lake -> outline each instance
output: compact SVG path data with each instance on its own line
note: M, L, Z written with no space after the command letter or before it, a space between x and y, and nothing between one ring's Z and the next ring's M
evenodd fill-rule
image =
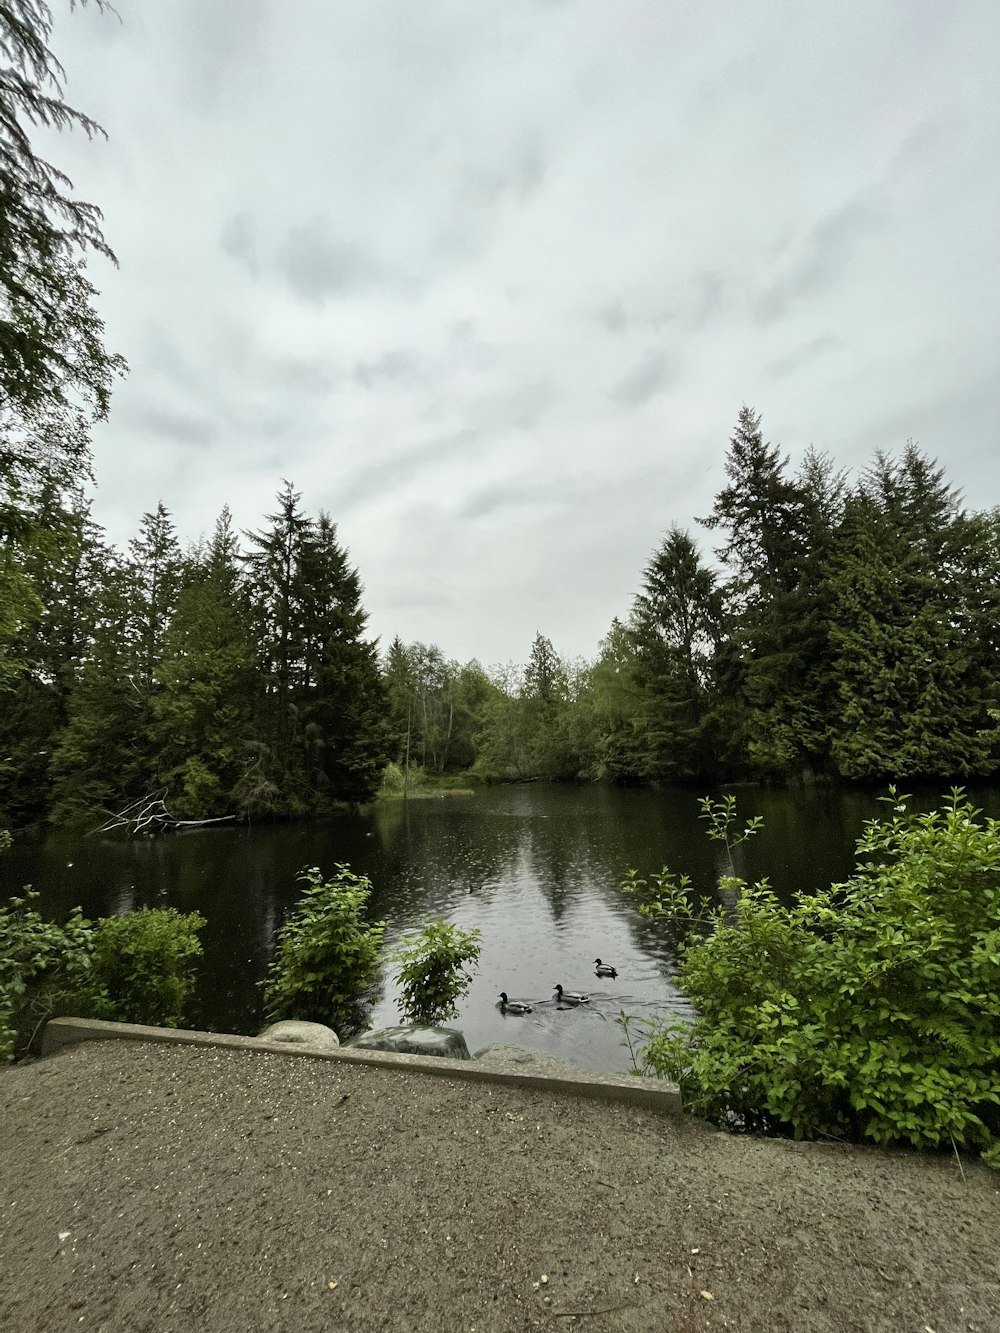
M672 980L672 959L662 931L642 918L618 887L629 866L645 874L664 865L691 876L696 888L710 892L721 867L717 847L706 838L694 791L533 785L483 788L474 795L390 803L322 822L243 828L214 827L136 841L52 834L38 841L22 837L0 861L0 893L7 897L29 882L42 893L43 911L61 920L78 903L91 918L149 905L200 911L208 923L201 933L205 951L192 1025L218 1031L255 1033L262 1021L258 986L270 958L274 931L296 902L300 869L315 865L328 872L340 861L373 880L372 914L389 919L387 942L437 916L484 934L479 969L458 1021L472 1051L501 1042L536 1048L593 1071L624 1071L630 1062L616 1018L621 1010L640 1018L688 1011ZM766 874L783 897L847 877L862 824L882 810L874 794L814 789L796 792L735 788L741 818L760 814L766 828L739 849L739 872L753 880ZM387 976L371 1017L375 1027L398 1022L392 979ZM554 1007L554 984L591 993L591 1004L574 1010ZM497 1008L499 991L536 1004L530 1017L504 1017ZM974 792L975 803L995 817L1000 815L1000 791ZM596 980L592 961L598 956L618 969L618 980ZM940 794L921 793L913 807L931 808Z

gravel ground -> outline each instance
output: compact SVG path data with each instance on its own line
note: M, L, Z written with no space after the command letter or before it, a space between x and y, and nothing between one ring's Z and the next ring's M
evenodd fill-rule
M996 1333L1000 1326L1000 1178L973 1161L924 1157L843 1147L733 1138L649 1111L297 1057L117 1043L91 1043L0 1073L0 1328L5 1333L91 1329L112 1333L357 1330L511 1333L537 1328L668 1332L726 1328L764 1333L868 1330Z

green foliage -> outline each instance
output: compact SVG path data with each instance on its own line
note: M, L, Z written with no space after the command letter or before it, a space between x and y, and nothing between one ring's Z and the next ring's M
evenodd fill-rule
M325 1023L339 1032L359 1026L359 1006L379 980L381 951L386 922L368 922L364 914L373 888L367 877L355 875L346 864L338 863L332 877L326 880L318 867L306 868L299 877L308 885L294 911L278 932L276 952L263 985L265 1003L270 1020L297 1019Z
M680 951L679 983L697 1008L695 1023L657 1025L642 1053L646 1071L679 1079L688 1109L722 1123L745 1128L776 1127L800 1137L830 1136L923 1146L987 1144L1000 1125L1000 825L973 808L957 788L939 810L916 817L890 787L891 815L869 823L858 843L856 873L847 881L783 906L766 883L741 887L736 922L717 912L710 933L689 932ZM646 910L686 926L689 920L671 882Z
M40 895L28 888L22 897L13 897L0 910L0 1064L28 1052L38 1031L50 1017L67 1010L81 1016L93 1015L95 1002L91 966L95 929L77 907L63 926L43 918L33 905Z
M194 965L202 951L196 933L206 922L195 913L183 915L172 909L147 909L90 923L77 907L63 926L42 917L34 905L40 895L27 888L23 897L12 898L0 911L0 1063L30 1052L37 1033L49 1018L61 1014L178 1027L194 982Z
M195 968L203 950L197 933L207 922L197 913L182 914L173 909L142 909L128 914L100 919L96 926L93 943L93 979L101 998L97 1009L100 1017L111 1020L170 1027L180 1027L195 983Z
M397 1003L405 1022L435 1025L458 1016L457 1001L467 993L472 979L465 969L477 964L481 949L481 931L474 929L468 931L439 919L430 923L419 933L399 940L390 960L397 966L396 976L401 992Z

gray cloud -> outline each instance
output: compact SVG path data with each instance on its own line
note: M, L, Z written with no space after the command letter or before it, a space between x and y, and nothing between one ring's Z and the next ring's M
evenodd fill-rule
M356 365L353 374L355 381L367 389L372 390L386 383L411 382L419 378L419 363L417 357L411 352L404 349L392 349L374 360L360 362Z
M511 430L526 431L538 425L555 399L555 388L548 379L541 379L485 395L465 406L464 414L469 426L486 435L501 434Z
M458 515L461 519L474 520L491 516L501 511L542 507L565 496L565 488L558 483L543 485L537 481L521 480L484 488L474 493L458 510Z
M631 408L643 405L668 387L672 379L671 371L664 355L657 351L650 351L610 390L610 397L624 407Z
M884 211L876 202L873 192L850 199L846 204L817 223L806 235L801 257L762 292L756 303L755 315L759 324L768 325L784 317L797 301L827 289L843 275L859 243L881 229L884 221Z
M402 490L424 472L447 462L455 461L473 454L480 439L479 432L468 428L412 445L376 463L359 468L338 485L337 491L340 502L347 506L357 505L377 496L383 497L391 492Z
M826 334L810 340L793 351L768 363L765 368L767 373L777 379L785 378L806 366L818 357L843 346L843 339L830 334Z
M216 437L217 432L214 423L206 419L187 415L181 412L148 404L138 409L133 416L137 425L162 439L182 445L203 447L209 445Z
M268 363L266 373L271 382L278 387L314 395L321 395L330 391L338 382L338 372L324 359L295 356L274 359Z
M318 216L307 223L290 229L276 256L276 267L296 296L306 303L321 306L331 297L356 296L374 288L387 287L399 290L408 285L402 275L394 273L358 244L335 236L330 219Z
M255 277L259 270L255 234L249 214L244 210L231 216L224 225L219 240L220 248L227 254L241 263Z

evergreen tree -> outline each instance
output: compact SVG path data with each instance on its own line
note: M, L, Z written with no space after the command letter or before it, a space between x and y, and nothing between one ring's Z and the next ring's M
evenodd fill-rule
M81 129L90 137L104 134L98 123L66 104L62 95L63 69L49 46L52 24L51 10L44 0L8 0L0 9L0 51L4 56L0 79L0 401L6 414L23 425L66 410L77 416L82 401L88 414L106 415L111 377L123 364L102 349L103 327L92 305L95 292L82 274L78 257L91 250L115 259L101 232L101 210L72 196L70 179L33 148L31 130L40 126L47 130Z
M304 642L301 572L303 546L312 529L312 522L301 510L301 496L286 480L277 496L278 510L266 516L270 527L262 531L245 533L252 548L244 558L248 568L259 637L263 700L261 723L265 739L284 755L293 732L293 691L299 682L304 668L305 647Z
M157 785L166 788L168 809L175 818L205 819L237 812L237 788L252 760L255 646L251 638L237 562L238 548L227 507L219 518L211 544L190 573L170 622L156 670L149 733Z
M628 626L615 619L600 646L597 660L585 671L579 692L577 709L579 745L584 775L592 779L630 782L640 778L644 766L641 760L643 696L635 635Z
M161 502L154 513L147 512L142 517L139 534L129 542L130 559L127 566L131 586L129 593L131 613L128 637L134 660L135 679L139 688L148 693L162 652L166 631L180 591L183 566L179 544L170 514Z
M295 703L304 725L302 734L310 783L323 802L369 800L377 788L390 752L390 729L386 715L387 701L378 664L377 645L364 639L367 618L361 604L361 580L336 536L336 527L324 512L304 545L300 569L302 594L304 662L301 687Z
M743 658L743 696L747 703L747 751L755 768L768 774L784 776L827 770L830 735L837 716L837 694L831 671L829 565L833 543L842 520L847 481L826 456L809 449L795 481L802 539L799 549L797 578L792 587L775 589L750 617L755 648Z
M984 661L969 641L963 619L969 608L965 553L971 526L940 471L911 445L898 463L881 454L848 504L831 571L832 611L831 639L840 718L831 747L838 773L851 779L946 776L962 779L995 770L997 731L988 716L993 681L984 675Z
M537 632L525 670L519 696L520 729L531 775L551 779L565 779L578 777L581 765L573 740L570 716L570 697L568 673L549 639Z
M146 735L149 719L148 694L137 677L129 633L133 613L130 600L132 585L129 570L109 553L96 602L96 621L93 636L67 702L67 721L56 739L51 768L53 783L51 820L58 825L93 818L96 812L115 813L144 793L150 781Z
M25 581L34 613L20 616L9 647L19 667L0 712L0 749L8 758L0 768L0 807L17 824L38 818L47 807L50 783L49 764L56 736L67 720L67 701L79 673L80 664L92 638L95 622L95 602L107 559L100 528L89 518L89 506L78 493L65 503L50 493L32 517L32 536L21 550L20 572Z
M712 666L721 626L722 605L714 573L705 567L690 535L676 526L671 529L644 571L643 590L636 599L629 629L635 645L635 678L641 693L641 740L637 755L641 775L653 778L687 779L712 772L715 760L712 751Z

